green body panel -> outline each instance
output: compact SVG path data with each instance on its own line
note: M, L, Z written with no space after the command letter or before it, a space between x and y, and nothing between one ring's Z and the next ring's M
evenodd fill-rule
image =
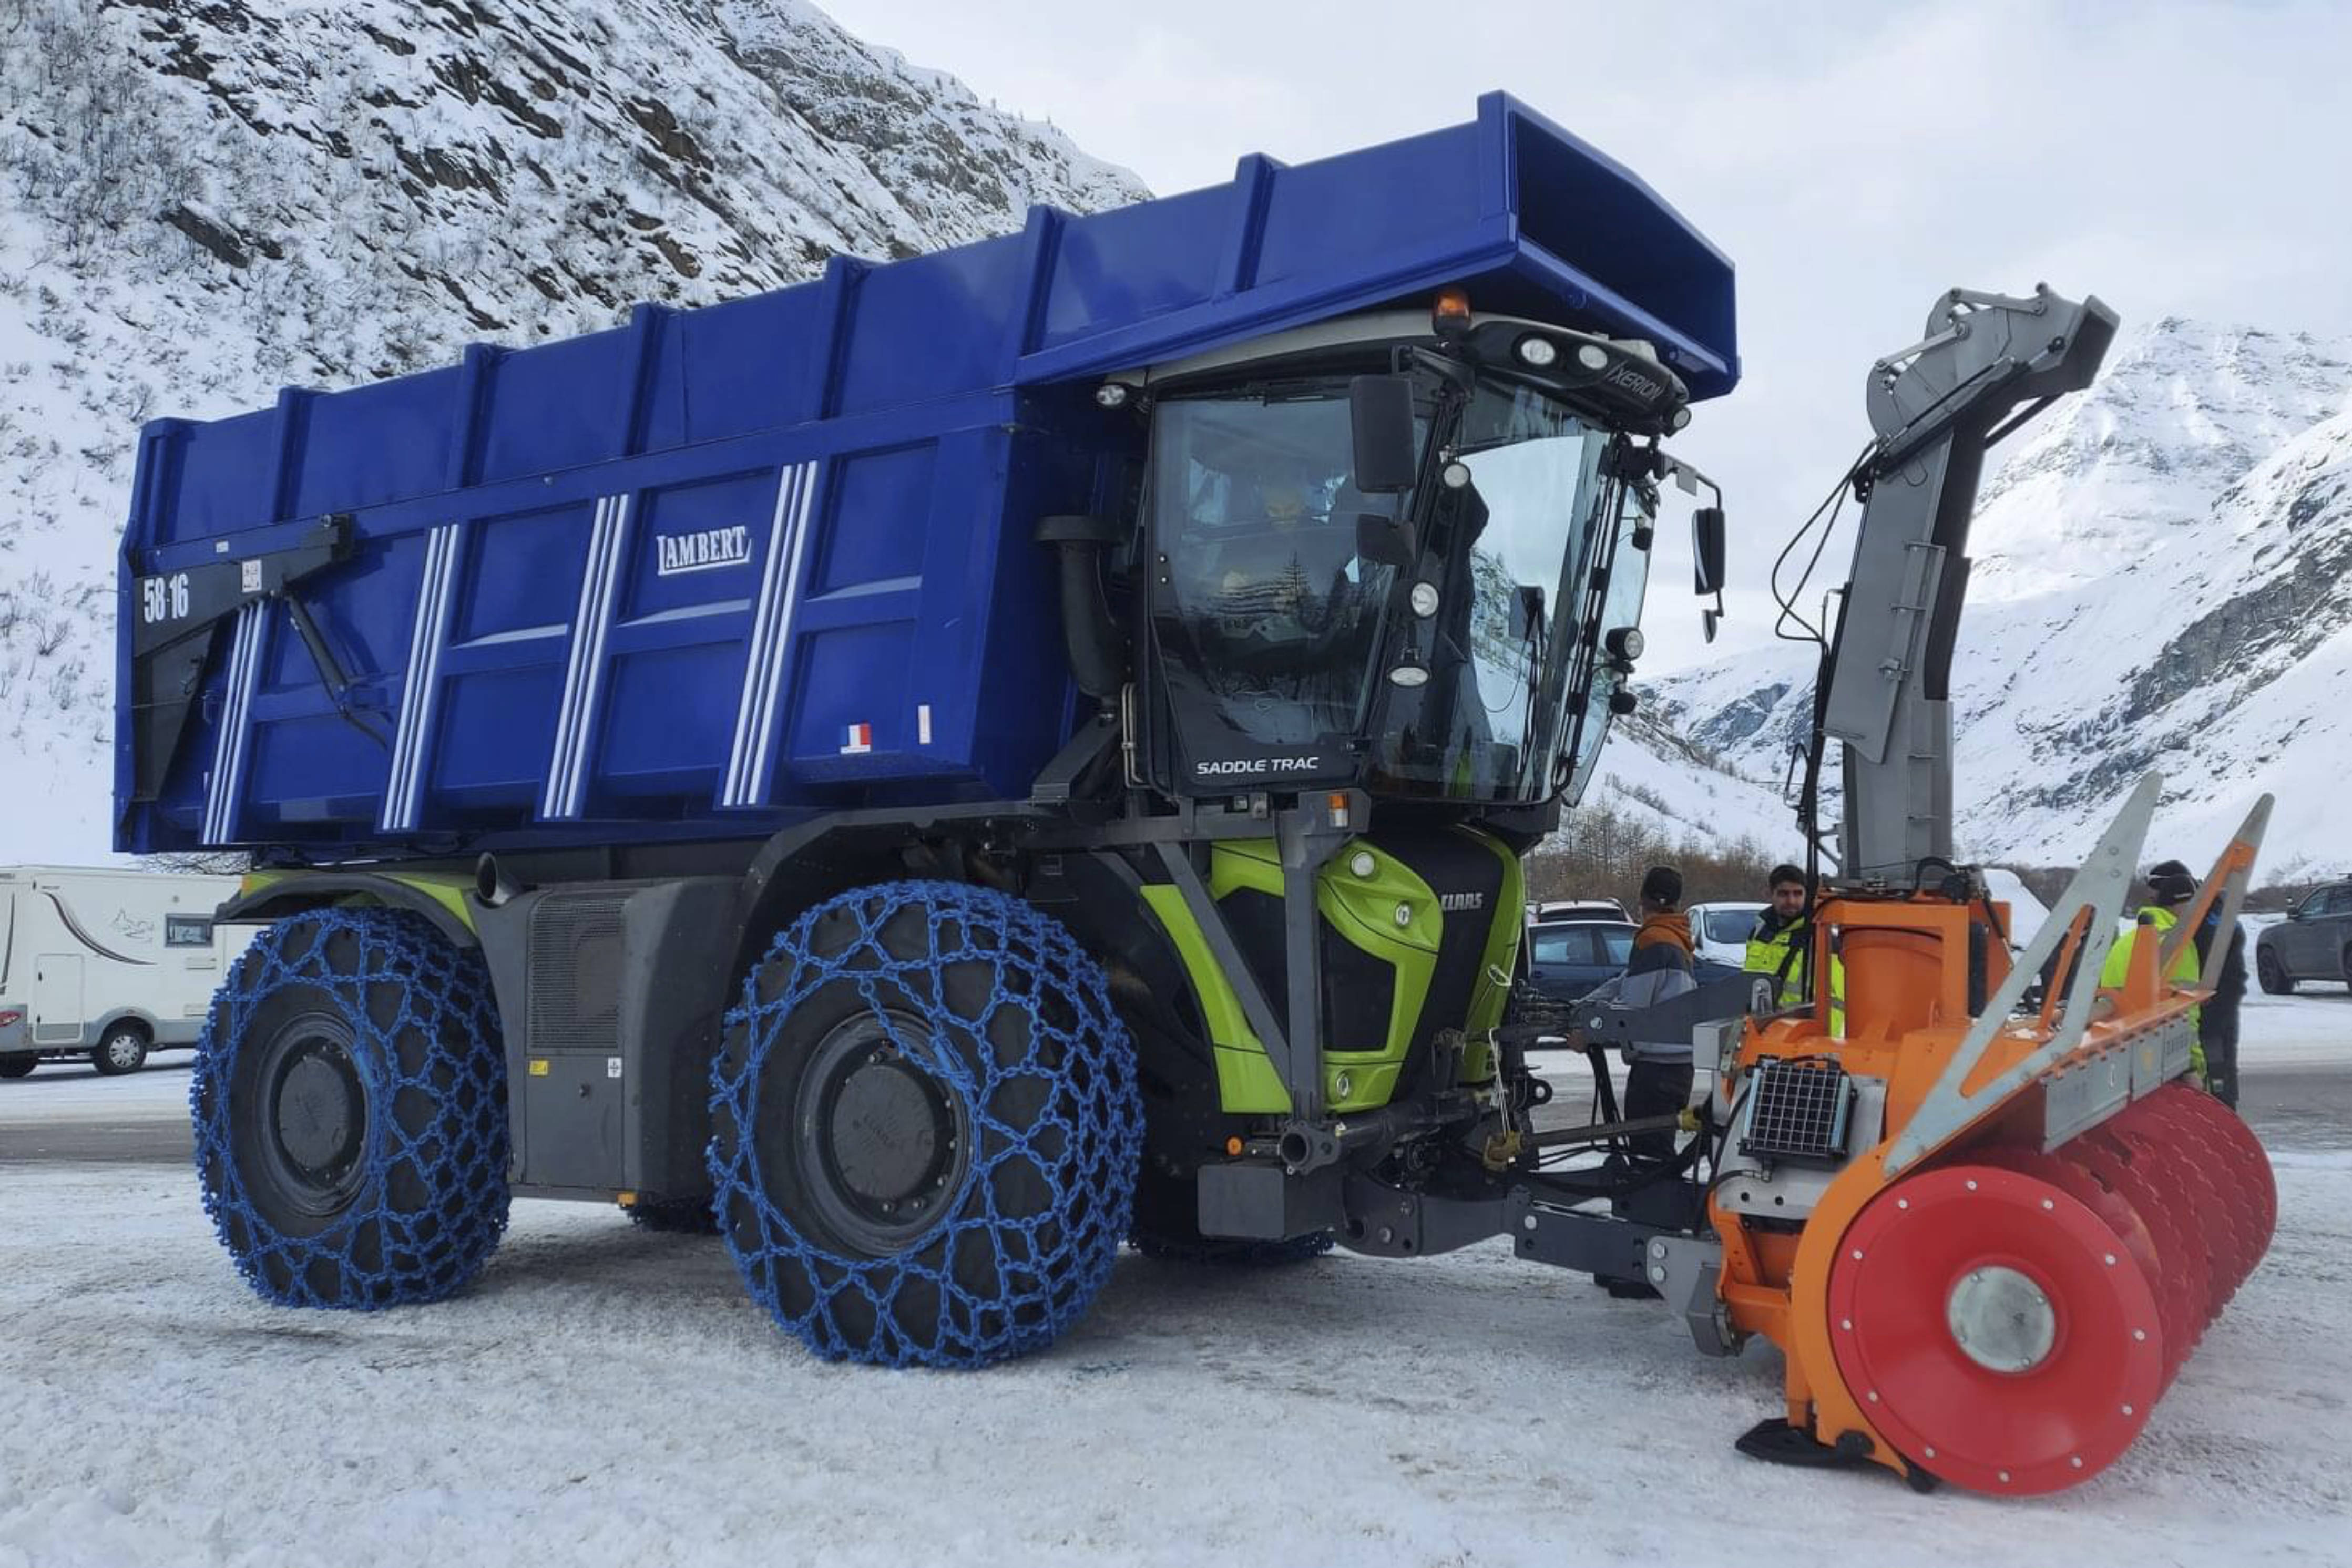
M371 872L369 875L406 886L447 911L467 930L475 930L474 918L466 900L466 894L474 884L471 877L457 874ZM278 890L299 892L298 884L314 874L299 871L264 871L248 873L242 879L240 895L248 897ZM368 894L338 889L328 901L336 905L361 906L373 901Z
M1519 949L1526 929L1524 867L1519 858L1498 840L1465 827L1455 830L1485 843L1504 863L1503 878L1479 978L1471 998L1465 1029L1473 1042L1465 1052L1461 1082L1484 1083L1493 1078L1495 1071L1491 1049L1484 1037L1502 1021Z
M1391 1011L1384 1040L1324 1042L1325 1094L1334 1113L1370 1110L1389 1103L1426 1005L1444 920L1435 893L1422 877L1371 841L1358 839L1345 845L1318 877L1318 913L1342 939L1390 967L1395 974ZM1144 899L1169 936L1190 977L1214 1051L1221 1105L1230 1114L1285 1114L1290 1099L1274 1065L1248 1023L1230 978L1220 969L1178 889L1162 883L1142 889ZM1492 977L1510 974L1524 925L1524 879L1518 862L1501 842L1463 828L1504 860L1507 868L1479 980L1474 990L1465 1026L1481 1033L1500 1021L1507 989ZM1269 839L1213 845L1208 885L1213 899L1245 889L1281 897L1282 875L1277 847ZM1494 1076L1491 1052L1477 1043L1465 1055L1463 1082L1483 1082ZM1359 876L1351 865L1362 851L1373 857L1370 873Z

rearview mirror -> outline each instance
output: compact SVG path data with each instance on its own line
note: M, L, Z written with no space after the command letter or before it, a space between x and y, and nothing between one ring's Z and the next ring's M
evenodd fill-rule
M1402 569L1410 569L1418 558L1416 533L1409 520L1391 518L1375 513L1359 513L1356 523L1356 548L1358 555L1368 562Z
M1725 585L1727 546L1725 516L1721 507L1698 507L1693 515L1695 592L1701 596L1721 592Z
M1412 379L1399 375L1367 375L1352 378L1349 392L1355 487L1365 494L1400 494L1412 488L1415 476Z

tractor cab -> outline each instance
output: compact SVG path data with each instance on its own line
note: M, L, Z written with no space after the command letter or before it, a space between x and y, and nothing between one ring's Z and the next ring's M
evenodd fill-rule
M1433 315L1383 311L1250 344L1110 382L1145 403L1149 433L1137 606L1143 768L1157 789L1183 798L1352 786L1381 800L1500 807L1538 804L1580 794L1643 644L1638 626L1666 459L1657 438L1688 423L1685 386L1642 344L1513 317L1474 317L1460 291L1446 291Z

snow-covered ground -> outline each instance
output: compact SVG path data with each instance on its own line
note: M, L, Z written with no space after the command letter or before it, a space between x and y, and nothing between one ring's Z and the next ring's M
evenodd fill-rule
M815 1363L750 1307L717 1241L637 1233L613 1211L526 1200L484 1280L451 1303L373 1316L268 1309L238 1284L199 1209L193 1176L175 1166L26 1163L33 1134L155 1124L177 1114L188 1077L178 1059L127 1081L52 1067L0 1092L0 1565L492 1563L1412 1563L1738 1561L1748 1568L1858 1559L2023 1563L2352 1563L2352 1150L2340 1118L2269 1127L2283 1207L2274 1246L2121 1462L2074 1492L2022 1503L1911 1492L1884 1475L1775 1471L1735 1455L1730 1439L1778 1404L1778 1358L1761 1345L1734 1363L1704 1360L1653 1305L1608 1300L1580 1279L1522 1265L1494 1245L1411 1264L1335 1257L1283 1272L1209 1272L1126 1258L1087 1322L1051 1354L982 1374L887 1373ZM2291 999L2249 998L2244 1054L2251 1074L2295 1073L2321 1100L2352 1080L2352 998L2334 988Z

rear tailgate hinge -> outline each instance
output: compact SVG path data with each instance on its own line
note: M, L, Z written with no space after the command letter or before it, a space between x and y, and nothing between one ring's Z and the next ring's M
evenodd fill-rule
M288 591L293 585L349 559L354 545L353 519L348 513L328 513L295 544L285 548L135 578L131 656L134 801L158 800L177 754L221 625L249 603L275 597L288 601L297 626L339 708L349 716L348 678L323 642L314 620Z

